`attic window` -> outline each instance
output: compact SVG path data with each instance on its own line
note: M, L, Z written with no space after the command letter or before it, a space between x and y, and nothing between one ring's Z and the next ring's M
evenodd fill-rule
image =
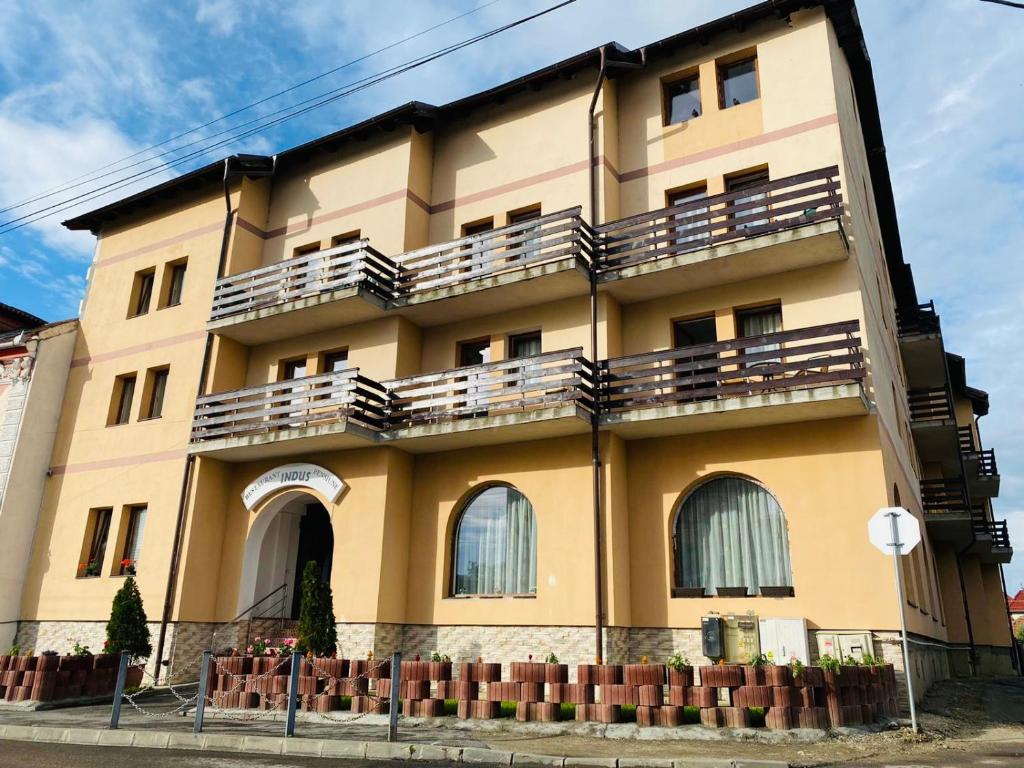
M701 115L700 87L699 76L696 72L692 74L663 84L664 113L666 125L681 123Z
M719 78L720 104L721 108L725 109L759 99L759 94L756 56L751 56L743 59L727 63L720 63L718 68Z

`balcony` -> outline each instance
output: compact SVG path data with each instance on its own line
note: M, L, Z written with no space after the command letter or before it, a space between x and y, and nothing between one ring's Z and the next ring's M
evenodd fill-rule
M391 306L417 323L427 326L588 294L593 245L590 227L582 220L579 206L527 221L405 253L400 257L395 298Z
M976 542L971 553L976 553L983 562L1005 564L1011 561L1013 553L1006 521L994 521L989 520L982 522L977 522L973 525Z
M964 483L958 478L923 479L920 486L925 519L932 537L938 540L949 541L964 545L971 541L974 523L983 521L984 516L980 509L972 509Z
M209 330L247 344L264 343L362 321L381 316L394 291L396 268L392 262L371 248L366 239L323 251L314 252L239 274L218 279L215 289Z
M671 434L740 428L866 414L868 405L862 390L864 367L857 320L838 323L617 358L600 363L598 398L602 423L629 440Z
M982 450L976 443L974 439L974 434L970 426L958 427L960 450L969 492L972 499L991 498L998 496L999 491L1000 479L993 449Z
M198 397L192 428L190 452L199 455L213 455L224 461L246 461L306 452L361 447L374 441L384 422L387 393L382 386L359 375L358 369L350 369Z
M389 409L383 441L400 441L400 448L414 452L424 452L562 436L589 432L593 408L593 365L583 357L581 348L566 350L499 362L459 368L384 382L389 394Z
M958 430L955 418L952 400L948 388L943 386L928 389L912 390L908 393L908 402L912 432L921 461L927 463L940 463L944 473L951 474L960 474L960 455Z
M596 229L600 245L596 268L603 288L625 303L843 260L849 255L841 224L842 202L837 166L831 167L772 181L759 187L688 201L682 204L612 222Z
M939 318L935 311L933 301L910 307L897 307L896 315L898 338L909 385L914 389L940 387L944 385L947 375L945 354L941 334Z

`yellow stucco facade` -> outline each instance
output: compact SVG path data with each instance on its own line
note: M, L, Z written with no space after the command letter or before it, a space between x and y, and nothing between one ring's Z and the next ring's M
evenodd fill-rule
M98 241L21 607L22 634L42 640L100 625L120 584L133 509L147 509L134 569L151 621L157 623L169 594L167 655L186 655L257 600L276 572L291 595L309 504L325 509L333 536L330 573L342 652L353 656L394 647L502 659L554 650L566 662L594 657L595 551L601 551L603 656L624 660L645 652L699 654L700 617L713 613L805 620L811 657L817 630L874 632L876 653L896 658L899 617L890 561L866 540L867 518L897 500L920 519L926 544L907 559L907 629L921 640L922 680L949 674L931 648L993 648L992 666L1010 662L992 547L958 553L957 533L934 541L920 480L948 472L919 457L904 354L917 354L897 325L897 307L851 69L832 23L820 7L723 31L705 41L648 51L602 84L595 104L596 158L589 157L588 111L598 74L594 61L521 92L452 109L428 125L397 119L309 151L277 156L272 177L230 179L228 224L219 183L96 223ZM631 406L606 417L601 393L617 359L679 349L678 321L710 317L721 361L736 353L746 309L779 307L779 333L854 322L850 357L808 364L794 378L747 375L744 363L720 368L723 394ZM766 182L830 168L842 202L834 218L805 217L745 234L724 218L715 240L670 264L644 262L633 271L597 273L595 348L591 348L591 273L616 240L601 227L669 207L679 189L728 194L743 174L766 172ZM704 481L725 475L749 478L768 491L784 514L791 596L678 596L676 519L683 500ZM511 485L531 503L536 526L535 590L527 594L453 595L454 545L461 512L480 488ZM403 421L395 406L407 377L440 377L437 391L465 390L483 374L454 372L469 341L490 366L514 360L521 335L539 333L540 354L579 348L585 382L534 387L537 402L501 410L514 393L492 397L487 408L456 413L460 402L445 402L418 421ZM552 261L475 273L472 233L578 207L576 265ZM384 295L372 280L336 289L306 290L331 278L326 255L299 278L288 261L361 239L402 277L418 249L449 244L432 284ZM380 409L327 423L330 391L309 402L301 424L287 422L299 396L281 380L324 375L339 352L368 382L355 401ZM242 399L285 415L255 436L228 429L213 442L192 431L199 396L215 396L219 415L236 413ZM299 483L246 508L241 494L261 474L295 463L317 465L345 484L336 501ZM210 321L226 279L243 291L276 279L299 294ZM700 116L667 125L665 87L684 72L700 76ZM719 92L727 65L753 57L757 97L726 107ZM111 525L96 575L81 573L93 516L109 508ZM595 549L591 428L598 429L600 541ZM160 417L151 416L156 371L168 373ZM127 417L120 419L125 376L136 377ZM186 264L180 303L169 301L178 264ZM974 423L970 405L950 417L964 426ZM512 391L532 374L526 363L508 384ZM736 194L707 214L729 216ZM529 260L540 247L530 236L520 239ZM592 164L599 210L589 210ZM138 314L140 289L152 291L147 310ZM771 208L783 216L788 186ZM180 556L172 561L180 514ZM831 380L854 364L859 375Z

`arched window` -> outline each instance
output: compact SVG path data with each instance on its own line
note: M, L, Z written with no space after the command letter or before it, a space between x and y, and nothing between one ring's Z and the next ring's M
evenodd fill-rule
M718 594L721 588L743 589L742 594L753 595L763 588L765 593L777 594L786 592L793 586L786 525L783 511L773 496L759 484L740 477L730 476L713 479L701 485L686 497L677 513L675 532L677 586L692 589L701 589L710 594Z
M456 527L453 548L453 567L452 590L455 595L531 594L536 592L536 528L534 511L528 499L515 489L507 486L491 486L477 493L466 503Z

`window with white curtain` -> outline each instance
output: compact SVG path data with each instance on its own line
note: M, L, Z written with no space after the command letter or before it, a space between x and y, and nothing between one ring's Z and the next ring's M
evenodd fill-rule
M757 594L759 588L793 586L785 516L774 496L759 484L741 477L728 476L713 479L703 484L687 496L678 511L675 528L677 587L702 590L707 594L717 594L720 588L745 588L748 595Z
M491 486L474 495L464 508L456 528L453 551L453 595L532 594L536 592L537 548L535 515L530 501L514 488L503 486Z

